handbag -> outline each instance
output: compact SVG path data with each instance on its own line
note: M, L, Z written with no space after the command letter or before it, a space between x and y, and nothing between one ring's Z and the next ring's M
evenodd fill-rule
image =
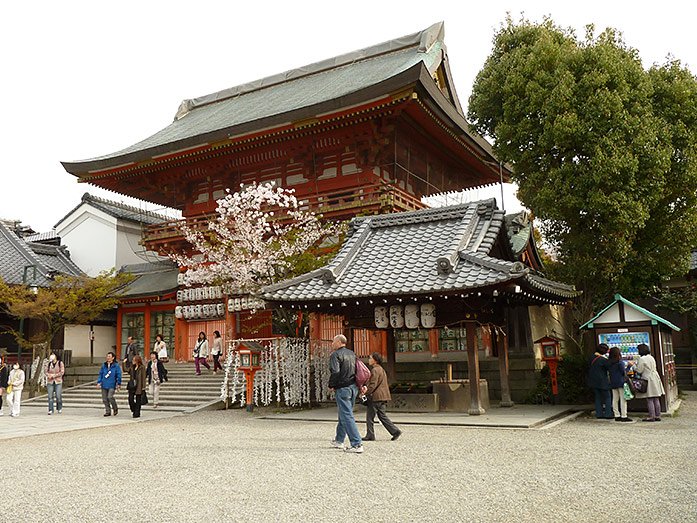
M13 386L10 383L6 389L6 394L11 394L13 390Z
M638 393L646 393L648 386L648 380L641 378L629 378L632 385L633 391L631 392Z
M625 382L623 387L623 391L624 399L628 401L634 398L634 395L628 382Z
M148 403L148 399L147 394L145 390L143 390L141 397L141 405L147 405Z

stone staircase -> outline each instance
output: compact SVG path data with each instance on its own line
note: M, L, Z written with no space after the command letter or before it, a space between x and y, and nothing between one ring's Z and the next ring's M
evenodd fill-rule
M217 375L203 368L201 376L196 376L194 365L187 363L170 363L166 364L169 381L161 385L158 411L166 411L189 412L206 408L217 408L222 407L224 403L220 399L220 389L224 375L220 370ZM93 408L104 409L101 397L101 390L95 385L99 367L89 367L90 375L93 379L87 383L63 389L63 409L80 408ZM126 387L129 377L126 372L123 377L121 390L115 394L119 409L128 412L128 395ZM46 394L22 401L23 405L29 405L46 404ZM143 411L153 409L153 399L148 391L149 404L142 407ZM67 377L65 386L70 385L73 372ZM83 374L88 369L82 369Z

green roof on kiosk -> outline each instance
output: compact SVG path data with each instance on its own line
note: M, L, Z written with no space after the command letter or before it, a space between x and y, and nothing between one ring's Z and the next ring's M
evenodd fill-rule
M681 329L663 318L636 304L626 299L618 293L614 297L614 301L607 306L590 320L581 326L579 329L590 329L594 328L594 322L599 318L607 311L620 301L625 305L630 307L648 317L653 325L660 323L676 331L680 331Z

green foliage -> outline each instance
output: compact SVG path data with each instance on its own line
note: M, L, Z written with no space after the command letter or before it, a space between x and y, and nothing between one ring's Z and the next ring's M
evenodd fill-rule
M560 28L547 18L540 25L524 20L517 24L508 19L495 36L493 50L477 77L469 105L469 117L478 131L493 138L498 156L513 166L513 178L519 185L518 197L541 221L545 240L551 245L559 263L552 267L549 276L573 283L584 292L584 309L593 310L604 304L617 290L630 297L639 296L668 276L686 271L691 244L683 239L697 236L697 79L676 60L644 71L636 50L627 46L616 31L609 29L594 37L592 25L581 40L571 30Z
M57 276L48 288L39 288L35 294L25 285L19 286L9 285L0 278L0 308L9 315L19 318L40 320L45 327L35 338L25 339L20 333L11 331L21 345L27 347L36 344L44 344L47 350L56 334L69 324L87 324L95 319L104 311L115 307L118 303L118 290L132 280L133 276L125 273L115 275L112 270L93 278L85 276L74 277L70 276Z
M559 363L557 370L557 379L560 404L584 404L592 401L590 390L586 385L589 363L587 354L565 354ZM545 365L541 370L536 387L530 391L525 402L535 404L552 402L552 394L549 367Z

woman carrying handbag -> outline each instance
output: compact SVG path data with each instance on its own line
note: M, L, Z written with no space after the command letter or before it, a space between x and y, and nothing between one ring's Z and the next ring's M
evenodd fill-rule
M133 418L139 418L141 413L142 397L143 392L146 386L146 371L142 359L139 355L134 356L130 372L130 379L127 386L128 390L128 398L130 408L133 414Z
M198 339L193 351L195 362L196 375L201 375L200 365L204 365L210 372L211 368L207 360L208 355L209 351L208 348L208 344L205 332L200 332L198 338Z
M656 362L654 358L650 353L649 347L645 344L640 344L637 348L640 357L636 366L636 370L647 383L646 392L636 392L636 398L647 398L648 417L641 420L645 422L650 422L661 421L660 415L661 411L660 402L660 396L665 393L661 378L656 369Z

